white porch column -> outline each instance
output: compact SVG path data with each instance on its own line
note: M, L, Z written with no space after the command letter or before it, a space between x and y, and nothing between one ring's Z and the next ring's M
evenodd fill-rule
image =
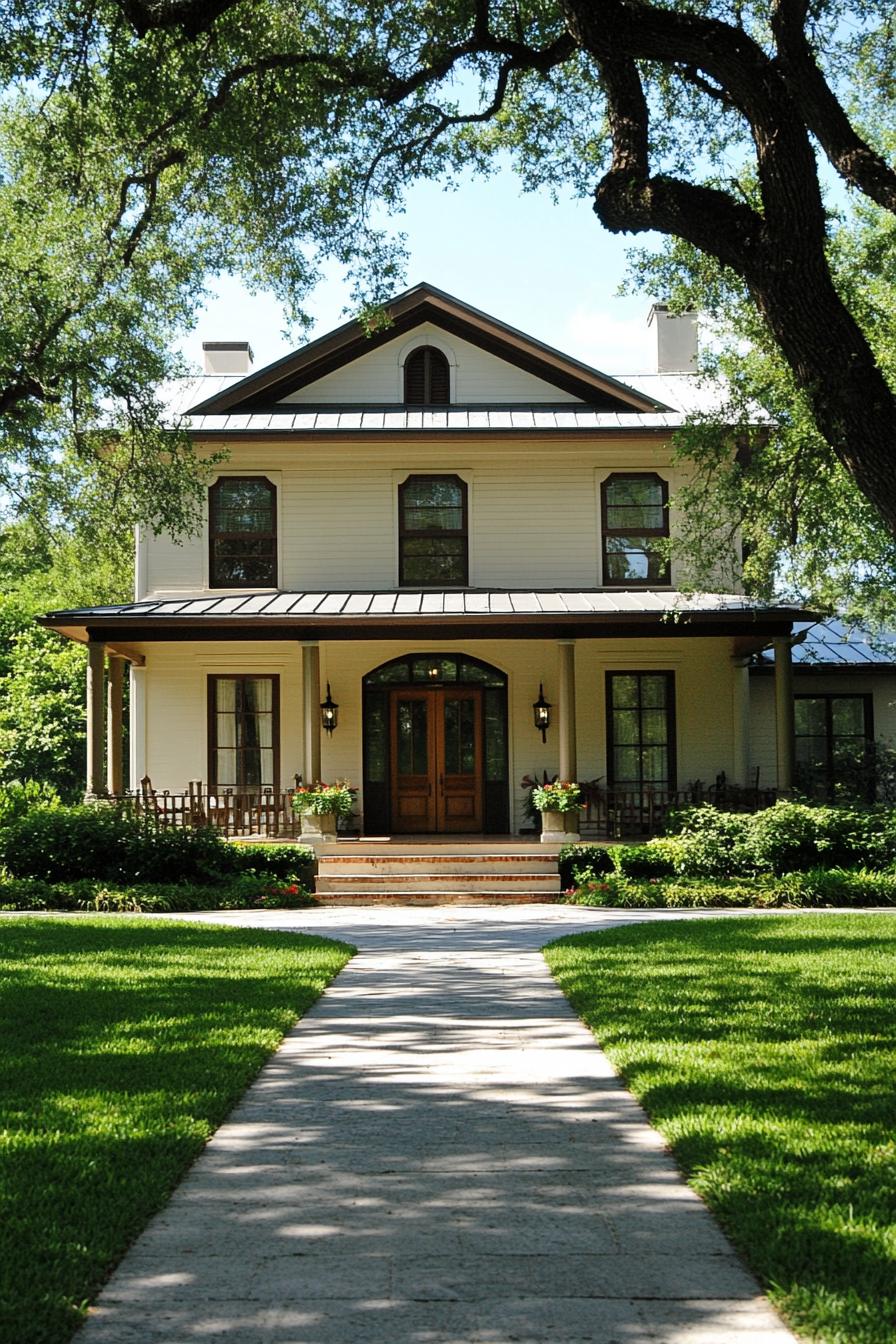
M733 694L732 715L733 737L733 783L745 788L749 782L750 732L750 709L749 668L747 662L735 662L733 666Z
M575 781L577 774L575 689L575 640L560 640L558 644L558 725L559 747L559 773L561 781Z
M303 781L310 785L321 778L320 672L319 645L315 640L302 643L303 699L303 739L304 745L303 768Z
M106 787L109 794L118 795L123 792L123 658L110 653L108 664L107 699L107 762Z
M147 773L146 746L146 667L131 662L130 669L129 729L130 765L130 786L132 790L138 789L141 781Z
M777 788L780 793L788 793L793 787L795 753L794 746L794 710L793 687L792 650L790 636L779 636L774 639L775 673L774 677L775 687L777 765Z
M87 745L86 792L88 798L102 796L104 792L104 674L105 646L101 641L88 640L87 687L86 691Z

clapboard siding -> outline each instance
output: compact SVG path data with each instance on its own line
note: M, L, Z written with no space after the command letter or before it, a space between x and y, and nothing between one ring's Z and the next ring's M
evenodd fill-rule
M625 470L659 471L668 481L673 498L685 478L680 467L670 467L668 446L654 441L600 440L591 445L513 440L467 444L379 441L331 443L322 448L279 442L234 444L226 474L263 472L278 486L280 585L284 589L393 587L397 582L397 494L399 483L412 473L454 472L469 484L470 582L473 586L521 587L594 586L601 583L600 483L610 472ZM137 596L202 594L207 582L207 531L180 545L163 536L147 536L143 590Z
M452 378L452 401L456 403L578 403L579 399L552 384L522 370L462 339L454 336L432 324L425 324L415 330L412 336L405 334L282 399L284 404L395 404L403 401L403 361L412 350L422 345L433 344L443 351L450 363Z
M733 670L731 640L671 638L655 640L578 640L575 655L579 779L607 779L605 671L670 670L675 676L678 784L700 779L710 783L720 771L735 779ZM362 777L362 679L368 671L407 652L466 653L496 666L508 675L509 771L515 830L524 825L522 776L534 771L555 774L559 767L556 719L543 745L532 721L532 705L541 682L548 701L558 704L558 644L547 640L415 640L411 634L407 640L320 641L321 684L329 682L340 709L338 731L321 737L323 778L346 778L359 785ZM281 681L281 783L287 787L302 768L302 716L301 649L297 643L220 642L212 645L144 644L147 731L145 768L156 788L182 791L189 780L207 778L206 688L208 675L234 673L279 674ZM706 714L706 685L713 686L714 714Z

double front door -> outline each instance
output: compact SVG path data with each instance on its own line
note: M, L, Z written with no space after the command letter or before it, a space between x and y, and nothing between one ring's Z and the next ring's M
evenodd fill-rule
M390 696L392 830L405 833L480 832L483 824L482 691L476 687L392 689Z

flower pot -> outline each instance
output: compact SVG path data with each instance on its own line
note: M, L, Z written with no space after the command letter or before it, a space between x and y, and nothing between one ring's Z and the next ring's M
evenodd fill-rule
M320 845L336 840L337 832L337 813L314 814L309 812L302 812L301 817L301 838L310 845Z
M541 843L554 844L560 845L579 842L579 818L577 810L564 812L546 810L541 813L542 821Z

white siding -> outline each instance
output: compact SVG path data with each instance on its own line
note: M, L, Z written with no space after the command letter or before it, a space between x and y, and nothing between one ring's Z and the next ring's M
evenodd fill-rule
M403 365L408 353L422 345L432 344L441 349L448 359L452 376L452 401L456 403L577 403L580 399L529 373L432 324L423 324L411 334L406 333L283 399L284 404L331 404L335 403L394 404L403 402Z
M481 442L388 441L335 441L319 445L256 442L234 444L227 472L265 472L279 487L280 587L291 590L390 588L397 584L398 546L397 490L400 483L412 473L455 472L469 483L470 583L480 587L589 587L601 584L600 481L615 470L656 470L667 479L673 496L684 478L680 468L670 466L670 446L653 439L601 440L591 445L554 439L535 442L523 438ZM181 545L151 534L146 540L146 595L203 594L207 580L207 535Z

